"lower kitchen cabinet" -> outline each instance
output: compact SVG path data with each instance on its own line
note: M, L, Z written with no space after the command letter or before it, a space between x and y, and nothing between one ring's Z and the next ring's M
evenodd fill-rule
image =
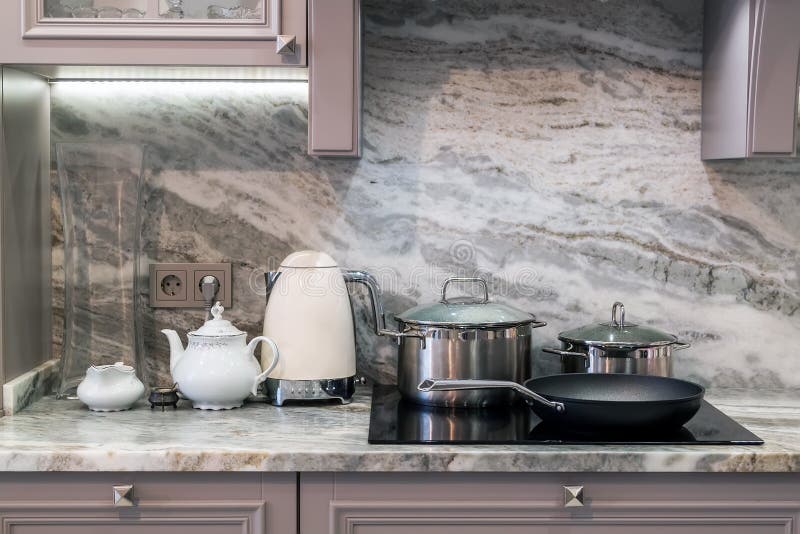
M406 473L301 473L284 473L4 473L0 474L0 534L298 534L311 534L599 534L800 534L800 475L750 474Z
M295 534L297 526L297 478L295 473L258 474L250 473L5 473L0 476L0 518L3 534L178 534Z
M301 534L396 534L412 532L419 534L679 534L800 534L800 478L794 475L726 474L533 474L386 473L382 474L301 474L300 499Z

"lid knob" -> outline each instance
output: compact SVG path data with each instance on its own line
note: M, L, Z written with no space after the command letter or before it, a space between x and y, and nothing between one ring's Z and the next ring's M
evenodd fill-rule
M625 325L625 308L622 302L617 301L613 304L612 309L612 325L622 329ZM619 310L620 317L618 322L617 316Z
M208 320L197 330L189 333L189 335L218 337L223 336L238 336L245 333L232 325L230 321L222 318L224 308L218 300L210 310L212 318Z

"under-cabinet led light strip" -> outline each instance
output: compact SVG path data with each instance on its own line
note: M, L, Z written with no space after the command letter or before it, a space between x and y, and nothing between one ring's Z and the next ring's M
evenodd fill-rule
M69 65L31 66L21 65L14 68L31 72L46 78L52 82L71 81L171 81L204 82L208 81L245 82L308 82L308 69L304 67L236 67L220 66L216 67L194 66L91 66Z
M295 100L305 100L309 92L307 83L280 81L272 81L268 83L261 81L197 81L145 80L129 81L125 80L79 81L68 81L52 81L51 85L58 95L65 98L73 97L82 98L120 93L130 96L149 96L156 95L161 97L202 96L244 97L266 93L272 96L285 97Z

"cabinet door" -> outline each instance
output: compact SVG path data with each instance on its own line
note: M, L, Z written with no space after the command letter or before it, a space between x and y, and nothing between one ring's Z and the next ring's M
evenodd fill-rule
M3 5L3 14L0 18L0 64L49 65L183 65L283 67L306 65L306 0L180 0L7 0ZM288 46L284 46L285 39L278 36L294 37Z
M301 475L301 533L362 534L498 534L730 534L798 534L800 482L791 478L753 477L752 486L743 477L646 475L502 474L415 474L388 473L384 474ZM578 480L584 481L584 506L565 508L564 485L575 485ZM785 501L785 495L792 495L795 500Z
M199 39L204 38L227 39L273 40L281 31L281 0L154 0L14 0L24 2L25 27L23 33L23 39L42 38L171 39Z
M257 473L152 473L146 474L74 473L32 474L5 474L0 477L0 518L3 534L62 534L83 533L148 534L153 533L176 534L280 534L296 531L296 476L292 473L262 475ZM120 506L114 502L114 486L133 485L132 506Z
M702 106L702 159L795 156L798 107L798 86L800 82L800 3L796 0L706 0L704 8L703 81Z
M755 25L751 93L751 149L753 154L787 156L795 153L798 106L798 92L800 56L800 3L796 0L759 0L755 14Z
M310 0L309 15L310 38L309 45L309 154L319 156L344 157L360 157L361 103L361 25L360 0Z

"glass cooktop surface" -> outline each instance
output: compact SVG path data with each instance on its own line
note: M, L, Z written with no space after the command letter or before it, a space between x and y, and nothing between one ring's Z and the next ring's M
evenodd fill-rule
M705 400L695 416L680 429L661 434L652 432L619 435L609 434L570 434L559 428L546 425L523 403L500 409L456 409L424 406L402 400L396 386L374 385L368 441L372 444L607 444L662 445L667 444L696 445L761 445L764 441Z

